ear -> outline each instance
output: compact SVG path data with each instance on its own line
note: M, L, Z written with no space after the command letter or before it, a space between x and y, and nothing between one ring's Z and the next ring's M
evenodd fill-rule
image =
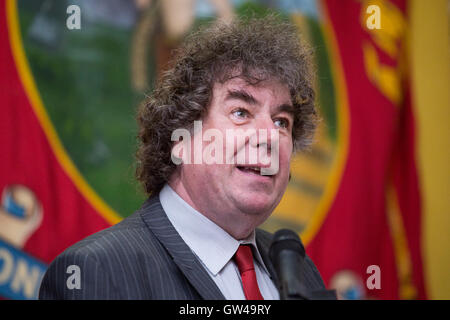
M173 143L171 150L171 159L174 164L178 166L178 165L182 164L183 160L183 154L185 154L184 149L183 141L181 140Z
M185 163L190 163L191 145L190 141L191 137L190 132L186 129L177 129L172 133L171 140L173 142L171 150L171 159L174 164L179 165L184 162Z

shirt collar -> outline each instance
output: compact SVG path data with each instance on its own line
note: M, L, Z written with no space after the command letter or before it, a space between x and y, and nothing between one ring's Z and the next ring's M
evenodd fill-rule
M218 274L234 255L240 244L251 244L253 248L254 256L257 261L269 275L256 245L255 232L253 231L247 239L238 241L220 227L192 207L186 202L166 183L159 195L161 204L169 219L180 236L195 254L214 276Z

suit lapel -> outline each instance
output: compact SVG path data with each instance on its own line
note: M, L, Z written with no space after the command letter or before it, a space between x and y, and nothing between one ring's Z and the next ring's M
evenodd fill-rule
M269 256L269 250L271 242L271 239L265 236L264 232L260 229L256 229L256 242L258 249L258 250L265 265L270 274L272 280L277 288L278 290L279 286L279 281L275 268L272 263Z
M256 241L261 257L273 280L278 290L280 289L280 283L275 268L270 259L269 254L270 247L272 240L272 235L267 232L260 229L256 229ZM313 288L307 287L305 294L308 299L319 300L336 300L336 294L335 290L328 290L325 288ZM308 269L309 270L308 276L312 276L314 272L319 272Z
M160 203L158 196L153 196L147 200L141 209L141 215L147 225L158 239L162 245L166 248L175 263L191 284L198 292L203 299L210 300L216 300L225 299L220 290L196 257L194 255L190 249L177 232L167 217Z

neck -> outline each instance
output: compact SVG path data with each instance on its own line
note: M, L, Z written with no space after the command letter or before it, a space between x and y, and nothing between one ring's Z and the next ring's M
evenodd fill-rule
M174 178L169 181L168 184L186 203L220 227L237 240L242 240L248 238L254 230L257 227L251 223L253 220L249 215L240 212L228 215L220 212L216 212L217 209L220 210L221 208L215 208L200 200L194 201L179 178ZM243 218L241 219L234 219L233 216L238 216Z

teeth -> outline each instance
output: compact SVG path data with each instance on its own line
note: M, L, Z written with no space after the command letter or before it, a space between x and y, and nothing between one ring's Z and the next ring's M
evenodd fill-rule
M243 170L250 170L260 172L261 168L257 167L240 167L242 171Z

